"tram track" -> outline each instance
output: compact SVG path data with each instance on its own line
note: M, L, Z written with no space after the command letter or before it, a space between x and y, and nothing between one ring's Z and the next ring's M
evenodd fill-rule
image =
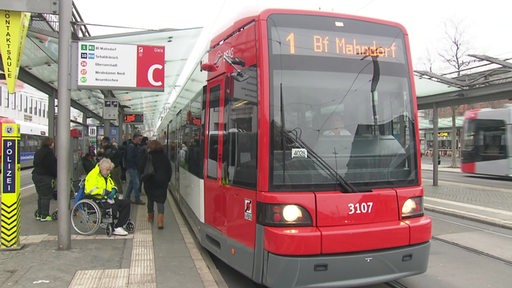
M395 281L386 282L385 285L392 288L407 288L407 286L395 280Z
M510 253L506 253L507 249L497 249L500 247L507 247L512 239L512 235L508 232L507 228L503 228L501 232L495 229L490 229L485 226L496 227L495 225L491 224L478 225L472 222L465 222L463 217L459 219L457 215L450 215L451 218L437 217L434 215L430 215L433 220L436 219L445 223L458 226L463 228L462 232L450 233L446 233L439 235L433 235L431 239L456 247L463 249L473 254L486 257L503 263L512 266L512 257ZM476 223L483 223L476 220L468 220L471 221L476 221ZM489 243L493 243L495 245L490 245ZM491 246L498 246L496 248Z
M452 241L435 236L433 236L432 239L442 242L449 245L463 249L476 255L483 256L484 256L491 259L499 261L508 265L512 265L512 260L508 259L489 253L486 252L479 249L475 248L465 245Z

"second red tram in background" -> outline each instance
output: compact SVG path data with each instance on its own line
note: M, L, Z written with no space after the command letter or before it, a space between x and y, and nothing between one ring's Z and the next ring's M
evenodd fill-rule
M509 178L512 177L512 136L512 106L511 105L497 109L477 109L466 111L463 127L463 139L461 150L461 171L464 173L486 175Z
M402 26L392 22L324 12L269 9L240 20L211 40L210 48L191 75L204 75L187 82L179 97L192 93L193 97L167 125L166 138L174 168L170 188L201 244L218 257L256 282L271 287L351 287L385 282L425 272L428 265L431 234L431 219L424 214L420 169L416 101L407 34Z

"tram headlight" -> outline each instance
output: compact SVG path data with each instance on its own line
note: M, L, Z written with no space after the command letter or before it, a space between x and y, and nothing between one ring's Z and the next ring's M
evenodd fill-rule
M262 203L258 203L258 224L266 226L312 226L312 219L310 213L303 207L299 205L291 204L278 204Z
M296 205L285 205L282 212L284 220L287 222L296 222L297 220L302 218L302 213L300 208Z
M402 207L402 219L406 218L419 217L424 215L423 204L423 197L414 197L407 199L404 203Z

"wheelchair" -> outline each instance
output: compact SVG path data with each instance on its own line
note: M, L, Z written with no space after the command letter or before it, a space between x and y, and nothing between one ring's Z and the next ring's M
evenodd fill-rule
M95 233L100 227L104 229L107 236L109 237L113 234L115 220L113 208L113 204L109 203L107 199L94 199L84 198L75 202L71 211L71 223L76 232L83 235L90 235ZM133 232L135 227L133 222L129 219L124 227L127 232Z

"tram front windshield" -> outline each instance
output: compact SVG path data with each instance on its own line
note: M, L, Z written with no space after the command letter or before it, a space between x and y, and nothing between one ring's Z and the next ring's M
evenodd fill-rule
M418 184L416 141L413 104L408 60L403 31L397 27L357 20L315 16L274 14L268 18L271 129L270 134L270 166L271 189L291 191L329 190L338 189L343 192L347 187L339 182L347 182L358 191L368 191L374 188L410 186Z

